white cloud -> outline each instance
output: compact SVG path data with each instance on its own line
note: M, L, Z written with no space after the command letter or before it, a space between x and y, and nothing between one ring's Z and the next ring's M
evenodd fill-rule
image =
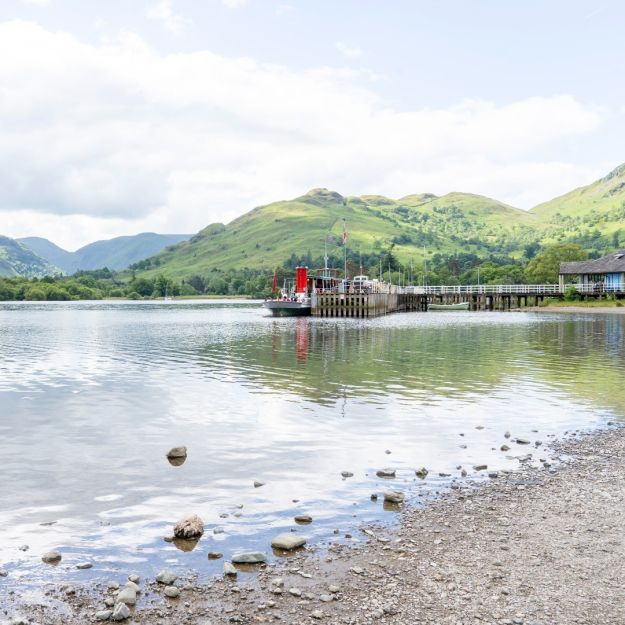
M166 29L176 35L181 33L190 23L187 19L179 15L175 14L172 8L170 0L161 0L149 6L146 11L146 15L149 19L161 22Z
M89 45L66 33L54 33L27 22L0 23L0 232L9 236L40 235L73 247L94 239L145 230L193 232L214 221L227 221L261 203L299 195L314 186L327 186L345 194L380 193L395 197L418 192L445 193L454 190L483 193L525 208L589 181L604 171L572 165L564 158L572 142L598 129L605 114L566 95L530 98L504 105L471 99L448 108L396 110L373 91L365 73L327 68L297 71L244 58L230 59L207 51L161 55L137 36L128 33L112 44Z
M32 5L42 6L46 5L50 3L50 0L20 0L23 2L21 3Z
M358 47L352 47L341 41L335 43L335 47L345 58L350 59L356 59L362 57L363 53L362 49Z
M223 5L224 5L229 8L233 9L237 9L242 7L248 3L248 0L222 0Z

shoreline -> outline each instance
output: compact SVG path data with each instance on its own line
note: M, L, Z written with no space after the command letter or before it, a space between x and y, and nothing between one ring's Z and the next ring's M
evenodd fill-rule
M234 623L278 623L423 624L490 623L512 625L625 622L625 610L621 590L625 581L625 541L621 532L625 516L625 432L620 426L572 436L549 445L560 462L559 468L522 466L517 470L480 483L461 481L427 506L403 509L397 527L362 527L357 535L365 540L357 546L334 544L327 548L311 547L269 565L251 569L256 575L217 579L206 585L195 585L193 578L176 581L181 595L173 600L164 596L165 586L149 580L140 580L140 601L127 623L172 625L186 622L200 625ZM8 597L9 617L54 625L97 622L94 615L105 608L103 600L114 596L104 583L87 588L61 587L44 590L51 604L22 606L16 594Z
M530 307L513 309L513 312L531 312L564 313L586 313L609 314L625 314L625 307L595 307L574 305L576 306L558 306Z

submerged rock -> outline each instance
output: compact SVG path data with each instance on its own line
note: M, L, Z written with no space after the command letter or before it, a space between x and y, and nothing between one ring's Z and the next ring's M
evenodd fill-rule
M202 519L195 514L179 521L174 528L174 536L177 538L183 538L187 539L200 538L204 532L204 525Z
M83 562L85 563L80 563L76 565L76 568L79 570L84 570L91 569L93 566L93 564L89 562Z
M223 557L223 555L221 552L217 552L211 551L212 552L208 552L208 556L207 556L209 560L215 560L219 559Z
M249 551L247 552L241 552L233 554L232 559L232 563L239 564L254 564L266 562L267 556L265 553L257 551Z
M271 544L272 548L280 549L288 551L296 549L305 545L307 541L307 539L292 533L283 533L273 538Z
M312 523L313 519L310 515L303 514L301 515L297 515L294 517L294 521L299 524L308 524Z
M51 552L44 553L42 557L42 561L47 564L57 564L61 561L62 557L61 553L57 551L49 551Z
M404 492L390 490L384 492L384 501L391 503L395 503L398 504L403 502L405 498Z

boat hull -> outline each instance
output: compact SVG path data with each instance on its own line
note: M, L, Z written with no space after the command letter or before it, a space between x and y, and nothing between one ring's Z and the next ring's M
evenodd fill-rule
M428 304L428 311L461 311L469 309L469 305L468 301L463 303L449 304Z
M264 307L271 311L272 315L276 317L307 316L311 316L311 304L307 303L288 301L273 300L264 302Z

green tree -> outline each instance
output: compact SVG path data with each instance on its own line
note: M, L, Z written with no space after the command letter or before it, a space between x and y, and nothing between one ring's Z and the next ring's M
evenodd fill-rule
M154 288L154 283L151 281L144 278L140 278L131 283L131 287L132 291L137 293L141 296L148 296L153 294Z
M580 245L572 243L562 243L553 245L548 247L529 262L526 269L526 275L529 282L540 284L555 283L558 281L559 269L562 262L582 261L588 259L588 254Z

